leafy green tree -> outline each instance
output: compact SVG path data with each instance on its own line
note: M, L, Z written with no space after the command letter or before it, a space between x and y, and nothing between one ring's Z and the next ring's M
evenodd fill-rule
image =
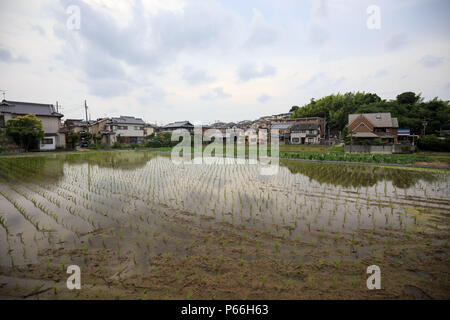
M317 100L311 99L311 102L297 109L293 113L292 118L311 117L326 117L331 130L342 131L348 123L348 115L354 113L374 113L389 112L394 117L398 118L399 127L409 129L416 134L421 133L423 128L423 121L427 120L426 134L438 133L441 127L450 122L450 108L449 101L445 101L435 98L425 103L421 96L412 92L406 92L399 94L395 100L383 100L377 95L373 93L357 92L349 92L344 94L335 94L327 96Z
M8 120L6 124L7 134L13 138L16 144L20 145L27 151L33 149L37 149L40 141L44 137L44 132L42 129L42 122L36 118L36 116L32 114L21 116Z
M405 92L398 95L397 96L397 102L400 104L407 104L411 105L421 101L422 99L420 95L421 94L417 95L413 92Z
M66 141L69 146L73 149L75 149L76 145L79 141L80 140L80 136L79 133L71 132L66 135Z

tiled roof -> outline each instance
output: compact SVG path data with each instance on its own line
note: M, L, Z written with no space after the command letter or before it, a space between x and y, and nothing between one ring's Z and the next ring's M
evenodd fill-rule
M389 113L365 113L363 114L349 114L348 117L348 123L349 125L355 121L358 117L363 117L370 121L374 127L391 128L398 128L398 122L397 118L391 118L391 114Z
M291 131L292 132L294 132L304 130L310 130L317 129L321 126L319 124L313 123L300 123L292 126Z
M145 125L145 123L142 119L129 116L122 116L118 117L115 117L111 118L110 123L117 124L134 124Z
M379 137L375 134L371 132L357 132L350 135L354 138L377 138Z
M163 128L171 128L188 127L193 127L193 125L188 121L178 121L180 122L176 122L170 123L164 126L161 127Z
M24 102L3 100L0 104L0 112L16 114L21 115L30 114L34 114L38 116L52 116L60 118L64 116L56 111L55 108L52 104L44 104Z
M271 127L271 129L288 129L292 127L294 125L291 123L281 123L277 124L273 124Z

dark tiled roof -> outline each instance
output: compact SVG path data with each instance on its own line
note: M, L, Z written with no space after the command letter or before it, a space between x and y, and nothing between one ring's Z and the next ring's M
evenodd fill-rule
M15 114L21 115L30 114L34 114L40 116L52 116L61 118L63 115L56 112L55 107L51 104L44 104L24 102L3 100L0 104L0 112L10 113Z
M292 126L291 131L292 132L294 132L304 130L310 130L317 129L321 126L319 124L311 123L299 123L301 124L296 124Z
M136 124L145 125L145 123L142 119L129 116L121 116L119 117L111 118L110 123L119 124Z
M277 124L273 124L271 127L271 129L279 129L283 130L284 129L288 129L292 127L294 125L291 123L279 123Z
M173 128L188 127L193 128L194 126L188 121L182 121L178 122L170 123L164 126L161 127L163 128Z

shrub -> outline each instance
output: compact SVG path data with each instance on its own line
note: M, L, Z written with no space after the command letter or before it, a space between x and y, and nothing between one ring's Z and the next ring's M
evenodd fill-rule
M69 132L66 136L67 147L73 149L75 149L77 144L78 143L80 139L80 135L78 133L72 132L70 134Z
M32 114L21 116L11 119L7 120L6 126L7 134L13 138L16 144L23 146L27 151L34 148L38 148L39 142L44 136L44 132L42 129L42 122L36 118L36 116Z
M435 151L449 152L450 150L450 138L443 139L439 139L436 135L428 135L423 137L418 140L418 148L422 150Z
M123 148L123 145L120 143L116 141L116 143L115 141L112 147L112 148L117 149Z

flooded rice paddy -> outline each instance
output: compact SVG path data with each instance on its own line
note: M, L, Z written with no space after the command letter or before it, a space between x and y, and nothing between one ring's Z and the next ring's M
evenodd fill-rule
M262 177L258 166L253 164L203 165L174 165L169 157L146 152L103 152L99 153L50 154L45 156L0 158L0 298L78 299L331 299L450 299L450 249L449 242L450 212L450 171L293 161L283 161L276 175ZM366 268L371 265L379 265L382 274L381 290L368 290ZM67 290L67 266L75 264L81 267L81 290Z

